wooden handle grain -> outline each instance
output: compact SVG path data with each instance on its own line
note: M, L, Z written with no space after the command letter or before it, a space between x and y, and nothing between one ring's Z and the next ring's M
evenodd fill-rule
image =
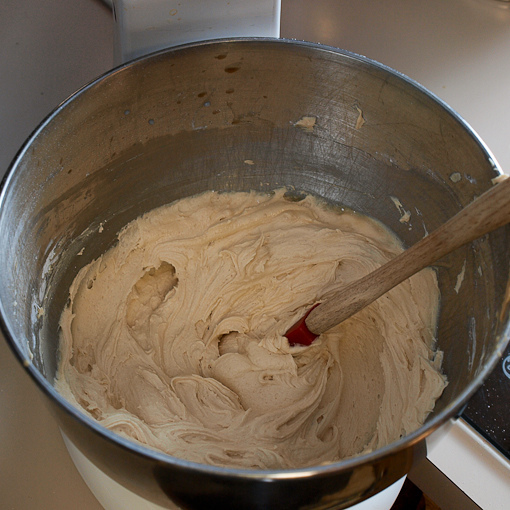
M506 178L479 197L440 227L389 262L362 278L346 286L311 311L305 321L309 330L317 335L340 323L374 301L401 282L458 248L510 222L510 178Z

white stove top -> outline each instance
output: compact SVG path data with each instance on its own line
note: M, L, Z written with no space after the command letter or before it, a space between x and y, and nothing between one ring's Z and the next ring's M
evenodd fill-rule
M359 2L343 0L282 0L281 36L323 43L350 50L381 62L405 74L425 86L456 110L481 136L503 168L510 172L510 9L499 8L497 0L366 0ZM0 7L0 177L30 132L52 109L78 88L113 66L113 29L110 10L98 0L2 0ZM93 510L102 508L83 482L70 459L57 427L43 403L42 397L12 355L4 342L0 341L0 491L3 507L20 510L36 508ZM507 508L510 500L510 464L460 420L429 441L429 458L433 465L445 472L481 507L489 509ZM422 472L413 477L427 477Z

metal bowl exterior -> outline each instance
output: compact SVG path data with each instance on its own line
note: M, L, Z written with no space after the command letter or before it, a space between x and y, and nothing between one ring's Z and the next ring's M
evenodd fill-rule
M508 312L505 298L509 269L510 229L502 229L443 259L437 270L443 301L437 338L449 384L426 423L416 432L387 447L361 457L307 469L270 472L225 469L190 463L159 453L116 436L66 402L51 386L58 361L58 323L70 283L78 270L112 245L120 228L146 210L208 189L269 191L284 186L313 194L380 219L410 246L488 188L499 170L490 153L469 127L443 103L416 84L392 70L357 55L314 44L279 40L249 39L200 43L157 53L114 70L77 92L42 123L19 153L5 179L0 200L0 309L4 333L18 357L45 393L63 432L103 471L138 494L163 506L170 499L185 508L343 508L378 492L403 476L423 453L423 438L454 414L476 390L495 363L508 339ZM394 198L411 214L411 221L403 221ZM456 285L460 274L464 275L459 293ZM308 117L309 128L299 124Z

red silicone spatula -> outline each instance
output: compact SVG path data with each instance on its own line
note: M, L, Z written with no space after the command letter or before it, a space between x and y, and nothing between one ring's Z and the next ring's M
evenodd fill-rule
M429 235L384 265L359 280L347 285L323 302L315 306L293 326L285 334L290 344L310 345L319 335L348 318L374 301L401 282L458 248L510 222L510 178L506 178L482 195Z

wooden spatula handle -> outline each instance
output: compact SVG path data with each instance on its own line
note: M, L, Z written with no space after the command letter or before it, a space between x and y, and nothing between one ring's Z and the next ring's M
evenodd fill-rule
M306 325L311 332L317 334L322 333L351 316L409 277L458 248L510 222L510 179L508 177L483 194L440 227L389 262L361 279L349 284L310 312L305 321Z

